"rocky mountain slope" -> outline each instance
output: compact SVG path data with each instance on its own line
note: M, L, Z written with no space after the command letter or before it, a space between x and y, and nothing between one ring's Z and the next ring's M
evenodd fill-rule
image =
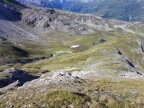
M88 108L111 108L115 107L126 108L144 108L144 88L143 84L144 72L144 33L143 31L144 23L136 22L128 22L110 19L110 20L88 14L82 14L66 11L48 8L43 8L31 5L21 6L14 2L4 0L1 2L0 13L1 18L0 23L2 26L0 29L1 34L0 37L0 100L0 107L3 108L8 107L21 108L19 107L32 108L40 107L49 108L69 107Z

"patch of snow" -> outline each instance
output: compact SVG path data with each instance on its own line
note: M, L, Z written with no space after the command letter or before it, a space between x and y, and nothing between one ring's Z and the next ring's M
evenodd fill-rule
M81 45L73 45L69 48L77 48Z

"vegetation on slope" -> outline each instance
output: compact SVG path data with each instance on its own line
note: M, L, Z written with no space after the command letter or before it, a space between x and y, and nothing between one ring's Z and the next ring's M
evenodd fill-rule
M7 42L0 42L0 63L1 65L8 62L11 62L19 58L26 57L30 56L28 55L30 54L26 51L14 45Z
M60 90L55 86L57 85L52 85L48 87L43 85L37 87L31 88L32 87L28 88L26 87L23 89L21 88L15 91L10 91L9 93L0 96L0 107L13 107L17 108L22 107L36 108L43 107L49 108L54 107L54 108L65 107L74 107L79 108L83 107L96 108L143 108L144 106L143 101L144 103L143 93L144 87L142 86L143 82L144 81L139 80L117 81L111 81L107 79L102 80L104 79L97 78L97 80L93 82L92 81L82 84L85 85L82 89L80 87L78 91L73 91L68 89L68 85L67 84L67 89L65 88L66 86L61 87L64 88ZM77 92L80 91L82 92Z
M144 38L143 37L137 34L125 32L126 31L119 31L119 29L115 31L98 31L94 34L89 35L85 36L78 36L64 42L60 42L58 37L56 36L55 40L53 36L53 39L56 41L51 44L42 46L42 47L30 45L28 49L24 43L23 45L25 46L24 50L28 52L29 52L29 57L35 57L46 56L52 54L56 54L57 52L61 52L61 53L48 60L44 60L24 65L22 65L22 68L27 70L28 71L33 72L33 70L41 71L44 70L49 70L53 71L58 69L62 69L66 67L74 67L79 69L90 68L87 70L95 70L100 69L100 71L110 75L111 72L116 72L111 74L117 74L118 71L119 75L124 71L129 71L130 67L128 63L126 62L126 58L137 67L134 67L140 71L144 68L143 65L142 59L143 55L138 44L137 40L141 40ZM69 48L73 45L81 45L77 48L73 48L75 49ZM87 67L91 65L97 65L95 69L93 66L93 68ZM101 39L105 40L107 42L102 43L101 44ZM117 50L121 51L122 55L118 54ZM59 40L59 44L57 43ZM97 64L94 62L98 62Z

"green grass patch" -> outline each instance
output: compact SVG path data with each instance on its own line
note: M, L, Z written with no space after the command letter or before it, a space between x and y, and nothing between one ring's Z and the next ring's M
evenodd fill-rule
M32 108L39 108L43 107L50 108L58 108L62 107L64 108L72 106L75 107L81 107L85 104L90 101L90 98L84 94L80 93L71 92L65 91L61 91L55 90L57 91L52 91L42 94L32 95L28 96L27 95L27 100L26 97L20 99L20 94L19 94L16 96L10 97L10 100L13 107L18 108L26 106ZM1 107L5 107L8 105L4 102L8 100L5 99L0 99L0 105Z

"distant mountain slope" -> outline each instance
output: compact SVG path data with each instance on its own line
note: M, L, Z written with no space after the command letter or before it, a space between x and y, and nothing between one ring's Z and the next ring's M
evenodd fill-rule
M57 8L61 9L68 10L76 12L89 13L93 14L98 15L104 18L114 18L119 20L130 21L144 21L144 7L143 9L144 1L142 0L87 0L89 1L81 0L63 0L65 1L55 0L50 1L48 0L35 0L33 1L23 0L23 3L33 3L46 7L50 7Z
M95 14L101 16L105 18L113 18L121 20L130 21L144 21L144 11L143 4L144 6L144 1L140 0L142 1L134 0L107 0L103 1L95 0L95 1L87 3L79 3L73 2L75 3L70 3L64 4L64 9L69 10L80 12L86 13L90 13Z

